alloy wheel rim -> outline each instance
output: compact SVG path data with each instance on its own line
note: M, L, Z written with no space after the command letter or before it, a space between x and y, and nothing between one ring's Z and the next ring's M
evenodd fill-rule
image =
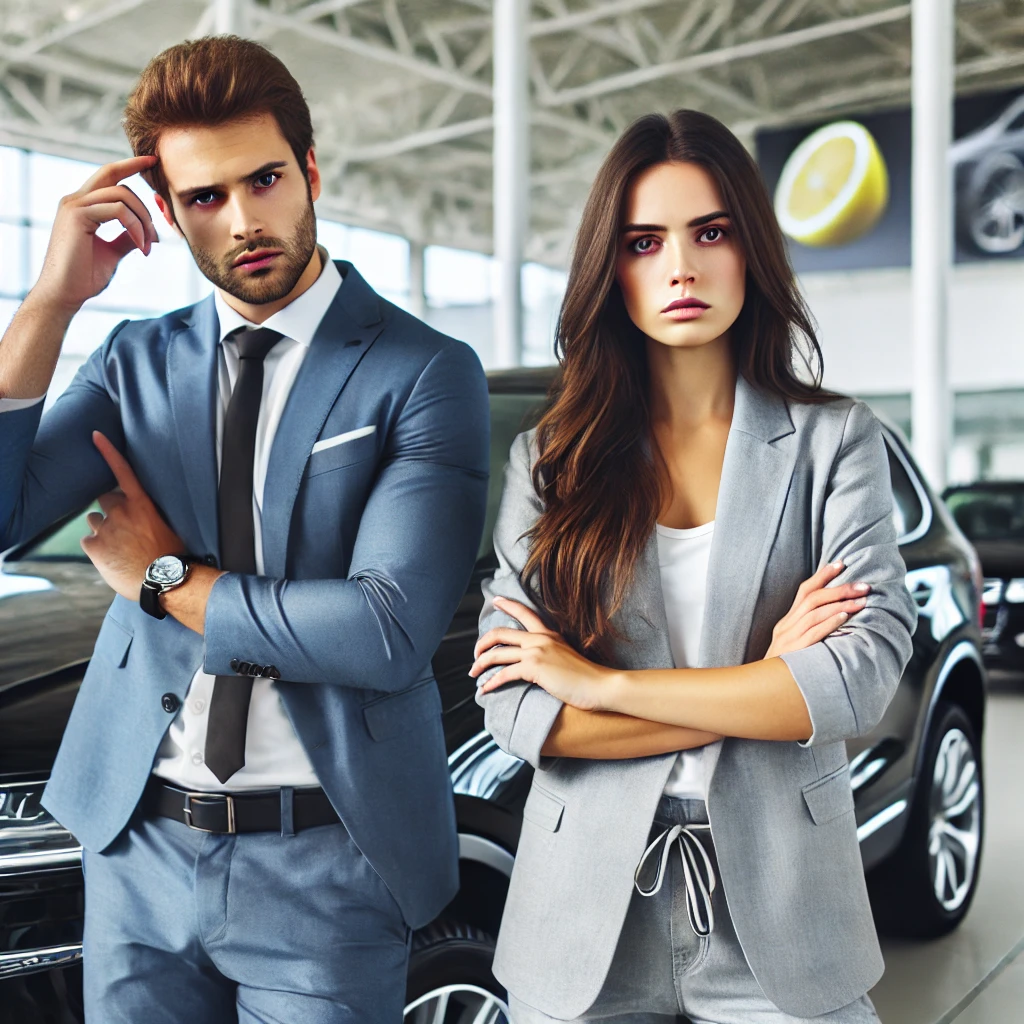
M405 1007L404 1024L508 1024L509 1013L507 1004L495 994L472 984L458 984L439 987L427 993Z
M953 913L963 906L973 887L977 868L981 834L981 789L977 758L972 743L960 728L952 728L943 736L935 761L930 798L931 825L929 829L928 850L929 871L935 897L945 912Z

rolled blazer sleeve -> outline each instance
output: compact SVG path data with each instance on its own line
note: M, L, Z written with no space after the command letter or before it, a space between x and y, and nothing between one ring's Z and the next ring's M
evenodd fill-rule
M839 449L832 466L822 512L822 563L842 559L846 567L832 585L853 581L867 582L871 587L866 606L847 621L841 631L810 647L782 655L805 699L812 724L812 736L801 745L808 746L843 740L867 733L877 725L894 694L912 650L912 637L918 610L905 585L906 568L898 547L893 514L893 498L887 457L879 423L864 403L855 402L850 410Z
M542 503L534 488L531 475L531 441L534 435L532 431L518 435L513 443L505 473L504 487L494 532L494 546L499 564L494 576L482 584L484 602L479 621L480 635L495 627L523 628L521 624L494 606L494 597L499 596L520 602L544 614L527 595L520 584L520 575L529 553L529 543L524 534L531 529L542 511ZM542 747L564 703L536 685L523 682L512 682L486 694L477 693L477 702L485 712L485 727L502 749L539 767ZM477 681L479 687L500 669L494 668L483 674Z

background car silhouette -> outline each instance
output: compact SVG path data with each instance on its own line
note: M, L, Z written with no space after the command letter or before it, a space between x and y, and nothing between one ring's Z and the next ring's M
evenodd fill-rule
M980 755L986 692L979 625L981 581L978 559L946 508L925 485L896 428L884 429L894 491L894 514L910 590L920 610L913 655L887 713L874 732L848 744L859 837L877 920L885 930L924 937L944 934L959 923L971 902L980 863L984 800ZM69 1022L79 1020L82 893L79 845L40 806L39 799L111 593L79 548L86 510L2 556L0 576L0 979L0 1023ZM548 368L490 374L492 432L487 524L473 578L432 664L442 700L445 733L459 829L461 890L439 918L414 935L408 980L407 1024L451 1024L456 1020L504 1021L504 993L490 969L533 769L500 750L486 732L469 675L482 598L480 584L497 566L491 540L509 448L516 434L536 422L555 371Z
M957 233L960 241L975 251L990 256L1014 253L1024 245L1024 95L1016 99L991 123L953 143L949 151L955 199Z

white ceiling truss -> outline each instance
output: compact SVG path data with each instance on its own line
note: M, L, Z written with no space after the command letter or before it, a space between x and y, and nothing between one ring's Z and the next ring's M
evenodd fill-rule
M326 188L321 213L348 222L397 232L419 242L491 250L492 49L491 0L0 0L0 142L104 162L127 151L118 123L126 95L149 57L176 41L232 27L268 44L294 72L310 101ZM690 106L708 111L727 123L749 144L757 127L801 123L910 102L910 3L891 0L522 0L530 5L531 180L528 258L556 265L564 262L588 184L613 139L633 118L648 111ZM957 88L959 93L1024 85L1024 0L961 0L957 5Z

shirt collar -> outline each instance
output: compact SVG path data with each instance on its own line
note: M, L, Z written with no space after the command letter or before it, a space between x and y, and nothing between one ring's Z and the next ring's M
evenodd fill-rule
M243 317L224 300L219 290L215 290L214 296L219 322L219 341L223 342L232 331L242 328L262 326L274 330L308 348L321 321L344 281L324 247L317 246L323 261L322 270L316 281L303 293L260 325L254 324Z

